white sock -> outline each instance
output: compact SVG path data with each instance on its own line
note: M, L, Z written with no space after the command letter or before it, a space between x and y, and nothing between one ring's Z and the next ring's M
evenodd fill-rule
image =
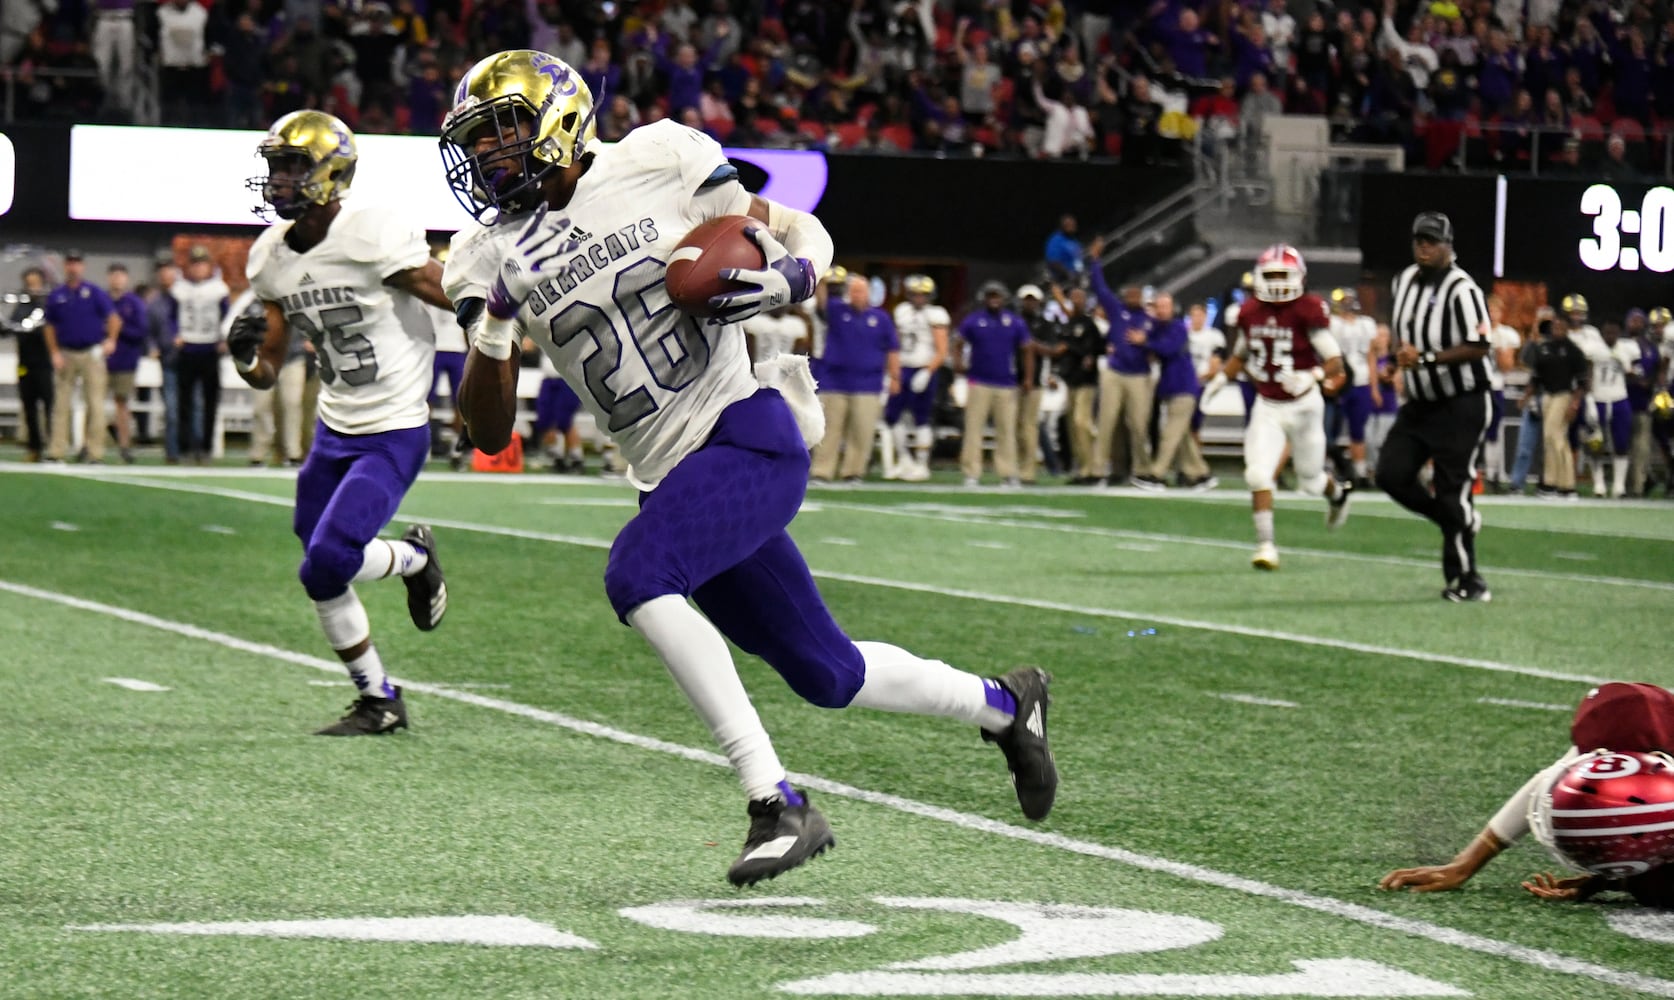
M364 547L362 566L353 578L353 582L362 582L385 578L393 575L405 577L414 575L424 570L428 563L428 554L411 543L398 540L375 539Z
M917 426L914 430L914 453L919 463L928 468L928 460L933 442L932 435L932 428L928 426Z
M909 446L909 428L904 420L893 425L892 432L895 451L895 460L898 465L906 461L911 454Z
M1253 517L1258 544L1268 544L1274 542L1274 516L1272 510L1253 512Z
M1501 481L1505 477L1504 458L1504 435L1497 440L1486 442L1484 453L1484 473L1486 478L1495 482Z
M375 647L369 645L365 652L355 660L346 662L345 665L353 682L362 693L384 698L395 698L394 688L386 674L379 655Z
M1612 461L1613 496L1619 498L1625 496L1629 462L1625 456L1615 456Z
M1605 494L1605 472L1602 461L1595 461L1592 467L1594 490L1594 497L1603 497Z
M1363 479L1367 478L1368 470L1368 465L1366 460L1363 459L1359 460L1354 460L1352 464L1355 475L1357 479Z
M899 647L883 642L857 641L855 645L865 660L865 680L850 705L886 711L946 717L974 724L991 731L1000 732L1010 726L1014 715L989 706L984 678L954 668L942 661L923 659Z
M645 636L733 766L750 800L767 799L780 795L779 784L786 780L786 773L739 678L726 642L716 627L678 595L668 595L645 602L627 614L628 624Z

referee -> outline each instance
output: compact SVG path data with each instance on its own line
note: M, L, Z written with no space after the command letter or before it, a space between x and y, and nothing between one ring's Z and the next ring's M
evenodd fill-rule
M1444 599L1457 602L1490 600L1490 591L1477 570L1474 542L1482 522L1471 500L1475 464L1492 416L1487 355L1489 322L1484 295L1471 277L1455 264L1451 220L1439 212L1420 212L1412 226L1413 263L1393 283L1391 325L1395 362L1403 371L1407 400L1401 407L1381 451L1376 472L1377 486L1404 506L1436 523L1443 535ZM1433 461L1433 493L1419 482L1420 471L1427 461Z

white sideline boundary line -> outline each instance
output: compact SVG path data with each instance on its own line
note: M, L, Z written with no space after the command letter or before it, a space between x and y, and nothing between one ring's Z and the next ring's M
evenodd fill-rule
M1249 550L1249 542L1083 525L1074 525L1007 517L993 517L980 514L980 508L974 508L971 515L905 509L869 504L821 500L820 511L844 511L978 526L982 525L1043 531L1054 533L1228 549ZM1495 566L1486 570L1489 576L1513 576L1555 581L1630 587L1674 592L1674 583L1649 580ZM1433 573L1439 569L1438 561L1331 550L1287 547L1283 551L1307 557L1413 568Z
M1397 915L1366 906L1286 888L1213 869L1020 826L803 773L791 773L790 780L811 789L962 828L1174 876L1186 880L1272 900L1354 922L1564 974L1573 975L1653 995L1674 998L1674 981L1610 968L1559 953L1528 947ZM343 672L339 663L136 611L0 579L0 591L94 613L181 636L213 643L233 650L335 674ZM402 679L406 689L551 725L566 730L699 763L731 769L726 759L718 754L503 699Z
M854 574L813 569L816 578L988 603L1119 620L1135 620L1184 628L1370 654L1593 686L1609 682L1613 678L1548 670L1537 667L1332 638L1123 609L1090 607L1048 600L996 594ZM608 550L612 542L599 539L437 518L416 518L432 526L484 534ZM213 496L288 508L294 505L290 498L203 485L155 482L135 477L101 482Z

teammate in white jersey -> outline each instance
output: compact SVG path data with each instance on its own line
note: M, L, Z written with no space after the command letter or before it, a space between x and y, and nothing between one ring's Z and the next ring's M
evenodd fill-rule
M182 451L190 453L196 465L206 464L214 446L213 434L221 395L221 356L225 351L221 324L228 307L229 288L216 269L208 247L192 246L183 275L169 290L178 307L178 328L174 343L178 352L175 363L178 384L179 439Z
M1640 355L1638 344L1630 338L1621 338L1619 324L1605 323L1599 342L1585 350L1591 365L1591 405L1587 421L1591 432L1602 437L1601 447L1592 462L1595 497L1613 496L1619 498L1625 496L1632 434L1632 412L1628 397L1627 372L1633 368ZM1607 460L1612 467L1612 486L1607 494L1604 466Z
M1328 449L1335 449L1339 435L1345 424L1349 440L1348 449L1355 485L1362 488L1370 486L1366 449L1366 431L1372 411L1370 346L1376 335L1376 321L1362 313L1357 293L1350 288L1337 288L1331 293L1332 311L1330 331L1340 347L1344 365L1350 377L1335 399L1335 426L1328 426Z
M408 726L401 688L391 683L370 638L369 620L352 584L392 576L404 577L411 619L421 631L435 628L446 610L446 589L430 528L414 525L397 542L379 538L429 454L427 392L432 378L433 332L408 330L397 320L394 296L408 294L436 306L450 306L440 287L440 266L429 258L424 232L388 208L344 204L358 160L353 136L341 121L323 112L299 111L279 119L258 146L269 172L247 182L281 220L259 236L248 255L247 277L266 310L264 316L240 317L228 337L228 348L243 379L257 389L273 386L293 330L313 341L320 372L319 429L297 481L294 529L305 550L298 577L316 609L323 631L361 693L346 715L317 734L340 736L380 734Z
M885 423L892 428L896 459L895 478L911 481L923 481L929 478L929 457L933 443L931 422L938 374L947 357L951 319L946 309L932 301L936 291L935 281L923 273L906 276L902 285L908 297L896 306L893 317L899 339L900 390L889 397L884 414ZM910 433L906 418L912 416L913 426Z
M462 400L471 434L486 449L505 444L514 418L518 335L525 332L541 346L629 460L642 505L614 541L603 582L616 615L646 638L736 768L750 801L746 846L727 874L735 884L755 883L800 865L834 843L827 821L791 783L736 673L724 636L771 664L804 699L823 707L857 706L946 716L974 723L1004 750L1026 816L1045 817L1056 791L1056 772L1046 738L1047 676L1035 667L987 680L885 643L853 643L834 622L786 528L802 503L809 469L808 442L796 416L818 410L806 375L780 389L764 387L751 372L739 323L752 315L810 297L833 252L830 238L815 217L749 194L713 139L669 120L642 126L608 149L595 142L592 95L573 68L544 53L520 49L488 57L465 74L443 126L443 152L453 190L472 213L501 223L457 238L445 278L472 333ZM675 310L662 284L666 261L682 238L705 219L749 214L766 266L724 274L746 286L715 301L721 317L703 321ZM764 377L796 372L800 362L783 357L763 368Z

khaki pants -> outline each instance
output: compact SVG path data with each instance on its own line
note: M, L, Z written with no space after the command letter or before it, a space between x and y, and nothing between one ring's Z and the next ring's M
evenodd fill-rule
M826 419L826 431L813 456L811 476L817 479L831 480L840 476L845 479L864 476L870 460L874 437L883 403L880 393L850 393L820 392L818 396ZM837 466L840 453L842 457L841 469Z
M62 349L63 367L55 373L55 396L48 456L62 461L69 447L72 393L77 382L81 383L86 405L84 439L84 445L91 461L102 461L107 435L105 409L108 375L101 349L89 348L80 350Z
M1121 477L1143 471L1149 463L1147 439L1154 384L1149 375L1128 375L1102 370L1100 374L1098 432L1095 463L1102 474L1117 478L1121 469ZM1118 442L1117 425L1119 420L1126 432Z
M1561 490L1573 490L1575 486L1575 462L1568 438L1569 417L1568 410L1572 396L1570 392L1544 394L1542 400L1543 453L1542 484Z
M1191 430L1191 422L1197 406L1196 395L1181 394L1168 397L1163 401L1157 453L1151 467L1150 475L1158 479L1165 479L1178 452L1180 473L1184 480L1199 480L1210 473Z
M300 357L287 362L281 367L275 388L255 392L250 462L265 464L275 460L281 461L300 460L302 456L302 439L304 420L303 406L306 377L306 364ZM281 449L278 455L272 454L276 431Z
M1095 409L1098 393L1098 386L1085 386L1070 389L1070 414L1072 459L1076 478L1090 478L1098 475L1100 470L1095 461L1095 440L1096 424Z
M1016 440L1018 400L1018 390L1014 387L1004 388L969 382L964 417L964 430L961 451L961 470L966 478L980 478L983 467L983 435L991 415L994 423L996 440L994 463L997 474L1004 480L1017 478Z
M1643 496L1649 472L1652 453L1652 419L1649 412L1635 412L1632 419L1632 432L1629 456L1629 468L1627 484L1627 495L1635 497Z
M1016 422L1016 443L1020 476L1023 481L1031 483L1036 482L1039 462L1040 418L1042 392L1037 386L1019 391Z

